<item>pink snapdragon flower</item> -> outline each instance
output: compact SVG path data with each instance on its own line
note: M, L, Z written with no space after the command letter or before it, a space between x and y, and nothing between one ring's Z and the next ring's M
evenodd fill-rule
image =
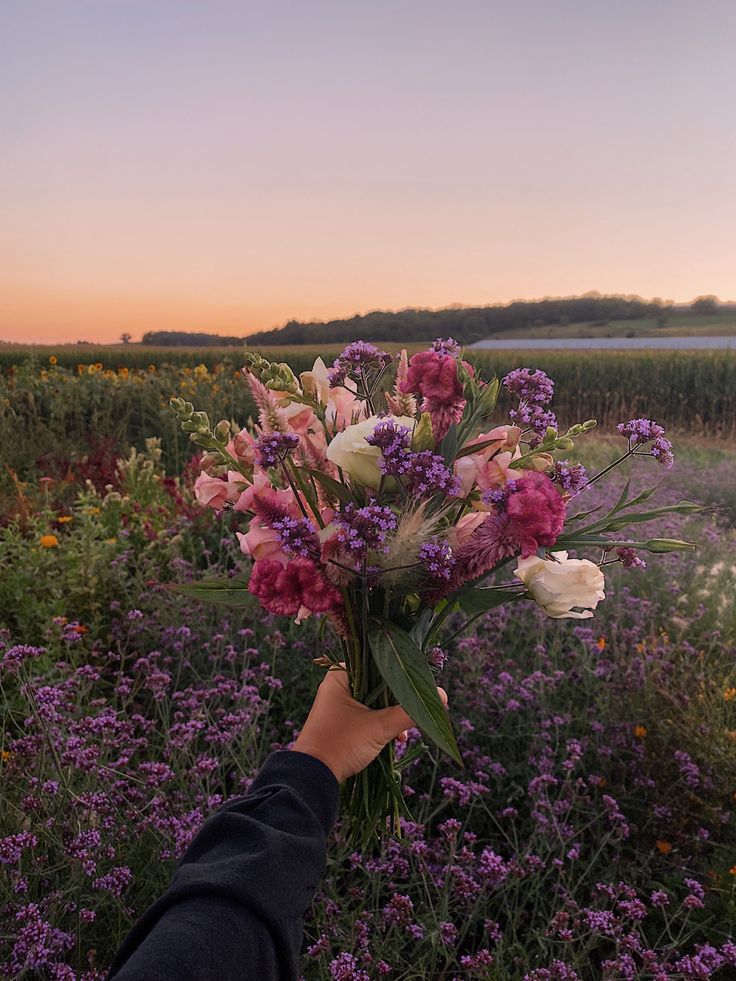
M210 507L216 510L221 510L228 502L233 503L237 501L242 491L242 487L245 482L243 476L235 471L228 471L227 479L210 475L207 471L202 471L195 480L194 489L195 496L199 504L206 507Z
M308 558L296 558L284 564L268 559L257 561L253 568L248 587L250 593L258 598L266 610L278 615L304 615L305 610L311 613L323 613L339 610L342 605L341 594L325 577L317 564Z
M242 429L237 433L235 433L227 445L226 450L245 467L252 467L254 462L254 439L247 429Z
M509 480L521 478L523 472L512 469L513 461L520 457L519 440L521 432L520 427L503 425L479 436L466 444L466 447L477 446L481 447L478 451L459 458L455 464L455 473L461 481L462 494L467 495L476 485L481 491L504 484Z

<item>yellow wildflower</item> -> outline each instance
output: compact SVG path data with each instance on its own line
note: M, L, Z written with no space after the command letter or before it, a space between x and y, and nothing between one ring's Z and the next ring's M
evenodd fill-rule
M49 359L49 364L54 365L56 365L58 360L56 356L54 355L50 355L48 361Z
M57 537L53 534L48 534L41 536L40 541L41 547L46 548L53 548L57 547L59 543Z
M154 364L149 364L147 368L148 372L152 373L156 372L156 365Z
M665 840L656 840L655 846L660 853L660 854L665 855L669 854L672 850L672 844Z
M59 515L56 519L57 523L62 524L67 524L73 520L73 515Z
M648 732L647 728L642 725L638 725L634 727L634 735L637 739L641 739L645 738Z
M724 692L724 701L733 701L736 697L736 687L728 687Z

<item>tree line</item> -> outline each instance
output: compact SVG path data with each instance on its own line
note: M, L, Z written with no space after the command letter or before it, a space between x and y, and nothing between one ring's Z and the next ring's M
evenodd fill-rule
M599 323L654 318L662 324L672 311L672 304L658 299L648 301L636 296L607 296L591 293L582 296L531 301L519 300L509 304L479 307L453 307L437 310L411 308L396 312L380 311L324 322L289 321L282 327L237 337L197 332L151 331L142 336L142 344L190 346L342 344L361 338L368 341L428 341L440 336L451 336L465 345L505 330L546 326L562 326L572 323ZM701 315L716 312L719 304L716 297L704 296L696 299L688 308L692 313Z

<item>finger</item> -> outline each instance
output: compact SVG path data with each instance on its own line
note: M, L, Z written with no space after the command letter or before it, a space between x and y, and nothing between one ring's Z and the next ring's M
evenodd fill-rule
M444 707L447 708L449 699L447 693L443 688L438 686L438 693Z
M399 706L392 706L387 708L376 710L374 714L376 719L376 723L382 735L383 741L387 743L409 728L415 727L415 723L404 709Z
M408 738L408 730L404 730L395 737L397 742L401 743L405 743Z

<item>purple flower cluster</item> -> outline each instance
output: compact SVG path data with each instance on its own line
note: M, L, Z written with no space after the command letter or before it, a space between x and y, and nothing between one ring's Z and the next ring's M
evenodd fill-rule
M522 426L531 428L535 433L538 442L543 436L549 426L557 430L558 424L555 414L546 407L554 395L554 383L545 372L540 369L519 368L512 371L505 376L502 383L508 392L520 399L518 408L510 410L509 416L516 423Z
M335 519L338 529L338 537L343 547L355 558L364 558L368 551L382 548L387 535L397 528L397 518L389 507L374 504L358 507L352 501L344 506Z
M586 469L582 464L572 464L567 461L557 461L552 474L552 479L561 486L564 492L571 498L576 496L584 490L588 483L588 479Z
M278 533L280 542L284 551L288 554L317 560L320 553L320 544L316 529L313 523L307 518L294 518L287 515L271 521L271 527Z
M456 564L452 549L447 542L437 541L427 541L419 548L419 558L430 578L436 581L450 581Z
M342 386L349 376L363 376L369 370L380 371L391 363L393 357L386 352L380 350L372 344L362 341L356 341L349 344L335 361L328 374L329 383L332 388Z
M632 448L647 443L652 443L646 452L667 469L671 468L674 462L673 448L670 440L665 437L665 429L653 420L642 418L638 418L617 425L617 430L620 435L627 438Z
M529 368L519 368L511 371L503 378L502 383L508 392L516 397L521 401L532 404L545 405L550 403L554 394L554 383L544 371L540 369L533 370Z
M410 451L409 436L410 431L408 427L399 424L393 419L387 418L376 424L371 434L366 437L366 442L370 445L380 448L382 458L380 462L381 471L385 474L398 474Z
M635 568L646 569L647 565L645 561L640 557L636 549L631 547L620 547L616 549L616 558L620 561L624 568Z
M460 344L449 336L447 339L437 338L433 343L430 349L441 355L450 356L457 359L459 357L461 349Z
M377 423L372 434L366 437L366 443L381 448L380 470L386 476L402 477L410 494L420 496L441 492L454 497L460 493L460 482L445 464L441 456L428 450L412 452L409 447L409 429L390 419Z
M299 445L299 437L293 433L284 433L274 432L274 433L262 435L255 444L255 459L258 466L265 468L278 467L289 453Z
M6 650L0 663L0 668L12 673L16 672L21 664L28 660L38 658L46 652L46 648L24 644L20 644L11 647Z

